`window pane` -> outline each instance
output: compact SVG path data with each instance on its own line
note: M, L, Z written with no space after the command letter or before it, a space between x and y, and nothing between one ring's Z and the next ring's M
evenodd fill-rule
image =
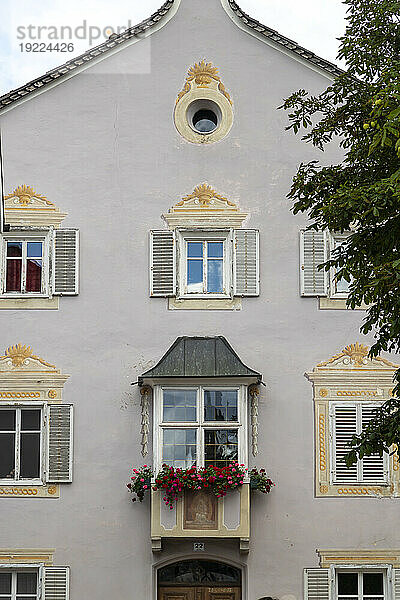
M185 469L190 467L196 464L196 430L174 429L164 429L163 434L163 444L162 463L168 465Z
M11 592L11 581L12 575L10 572L6 573L4 571L4 573L0 571L0 594L10 594Z
M15 431L15 410L0 410L0 431Z
M205 430L205 466L212 465L222 467L227 465L232 462L236 462L238 458L238 430Z
M352 573L338 573L338 593L340 596L345 595L353 595L358 596L358 573Z
M0 479L14 479L15 475L15 433L0 433Z
M163 390L163 418L164 422L191 422L196 421L196 404L197 394L196 390Z
M189 291L202 292L203 272L203 260L195 260L189 259L187 267L187 283Z
M223 293L223 260L219 259L212 259L207 261L207 293Z
M40 476L40 433L21 433L21 445L20 468L20 477L24 479L37 478Z
M36 594L37 582L37 577L36 573L17 573L17 594Z
M27 410L23 409L21 412L21 430L26 431L39 431L41 428L40 420L41 414L41 410Z
M348 282L344 279L342 278L338 280L336 280L336 292L339 293L348 293L349 291L350 282Z
M42 256L42 243L40 242L28 242L27 245L27 257L37 258L41 258Z
M6 279L6 292L21 291L21 284L22 262L20 259L7 259L7 263L6 270L7 268Z
M383 573L363 573L363 595L366 596L366 595L370 596L383 595L384 591L383 590Z
M210 258L222 258L223 256L223 244L222 240L217 242L208 242L208 248L207 250L209 259Z
M26 283L26 292L41 292L42 267L42 260L32 259L27 260Z
M203 256L203 242L187 242L187 256L190 258L202 258Z
M22 257L22 242L17 242L9 241L11 242L7 242L7 257Z
M237 390L218 390L216 391L204 390L204 417L205 421L238 421Z

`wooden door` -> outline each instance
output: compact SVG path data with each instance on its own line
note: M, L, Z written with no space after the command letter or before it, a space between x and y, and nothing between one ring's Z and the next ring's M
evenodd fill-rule
M160 587L158 595L158 600L241 600L241 593L239 587Z
M236 587L210 587L208 588L204 588L204 600L240 600L241 598L240 588Z
M192 587L165 587L159 588L158 595L158 600L198 600L195 593L197 588Z

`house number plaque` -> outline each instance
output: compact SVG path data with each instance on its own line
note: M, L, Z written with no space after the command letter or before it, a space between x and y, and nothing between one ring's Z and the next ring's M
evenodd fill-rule
M205 551L205 543L203 542L194 542L193 545L193 551Z

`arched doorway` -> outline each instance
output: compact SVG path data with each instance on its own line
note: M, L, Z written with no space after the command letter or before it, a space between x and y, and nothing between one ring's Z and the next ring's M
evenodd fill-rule
M157 574L158 600L241 600L241 570L231 565L209 560L196 560L190 559L177 562L159 569Z

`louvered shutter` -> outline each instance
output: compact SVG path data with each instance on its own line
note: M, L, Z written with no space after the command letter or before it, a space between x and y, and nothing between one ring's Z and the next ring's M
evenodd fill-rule
M259 296L259 230L245 230L239 229L234 231L234 296Z
M48 406L48 445L47 468L47 481L53 483L66 483L72 481L72 452L73 442L72 427L73 407L69 404L54 404Z
M394 600L400 600L400 569L393 569L392 573L393 581L393 596Z
M366 483L378 482L385 483L388 479L388 459L387 455L380 456L378 455L365 456L361 461L362 475L362 481ZM375 405L366 405L364 404L360 406L361 414L361 429L365 427L373 417L377 406Z
M330 596L330 571L326 568L309 568L304 570L304 600L329 600Z
M79 291L79 231L75 229L55 229L54 244L53 275L53 294L58 295L77 295Z
M300 231L300 288L301 296L327 296L328 282L328 273L324 270L318 270L318 266L327 260L327 247L326 236L323 231L307 230Z
M164 297L176 295L176 262L175 237L173 231L163 230L154 230L150 232L150 295Z
M59 567L55 566L49 567L45 566L43 570L43 600L69 600L69 589L70 567Z
M332 420L333 418L333 450L332 481L335 483L358 483L358 464L353 464L351 468L347 468L343 458L349 451L348 443L357 432L357 409L356 405L342 405L344 406L335 405L333 408Z

